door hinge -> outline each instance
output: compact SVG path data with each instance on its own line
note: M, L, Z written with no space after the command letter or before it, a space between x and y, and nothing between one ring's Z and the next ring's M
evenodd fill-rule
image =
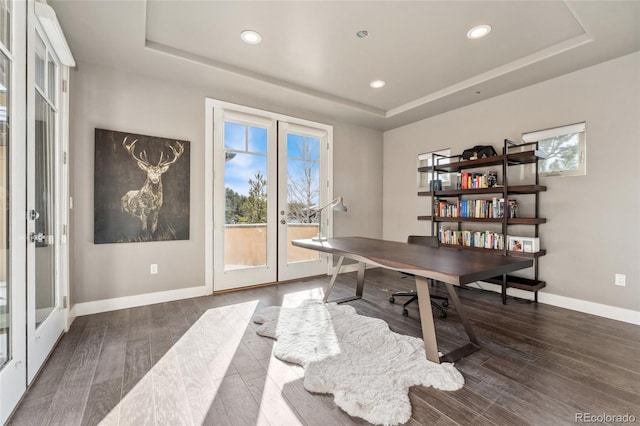
M64 224L62 226L62 234L65 235L67 234L67 226L68 225Z
M64 309L68 308L68 301L67 296L63 296L63 300L62 303Z
M62 82L62 91L63 93L67 93L68 89L68 81L65 79L63 79Z
M67 162L67 152L63 152L63 164L65 164L66 166Z

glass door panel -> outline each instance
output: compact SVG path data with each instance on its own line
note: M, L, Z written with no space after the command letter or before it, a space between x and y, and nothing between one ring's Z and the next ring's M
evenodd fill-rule
M50 352L64 329L65 314L60 293L58 270L58 251L56 202L58 179L59 150L61 146L58 103L60 96L58 84L59 74L59 66L52 56L50 47L42 36L37 24L34 30L35 36L30 44L30 53L34 66L29 69L28 78L30 96L28 102L27 175L27 209L28 213L27 228L28 237L27 252L27 327L28 381L31 381Z
M214 203L214 290L218 291L276 281L276 221L275 211L277 199L275 195L277 180L275 158L275 123L270 120L262 120L252 121L250 116L235 117L218 110L217 118L223 123L221 132L215 139L214 170L220 170L224 173L214 173L214 193L224 194L224 200L219 197L214 198L224 202Z
M288 280L306 276L318 275L326 272L326 255L317 252L295 247L291 244L291 240L312 238L318 234L321 217L317 210L326 201L328 190L326 172L327 135L326 131L280 122L279 127L279 205L278 210L280 219L279 232L279 267L278 274L279 280Z
M268 188L267 175L267 129L227 122L225 126L225 164L224 175L225 197L225 232L224 265L225 271L236 269L263 267L267 266L267 212L269 208L267 197Z
M319 215L315 209L320 207L320 142L319 138L303 136L289 133L287 137L287 166L286 170L287 192L287 221L286 225L287 241L287 264L312 260L317 260L320 256L319 252L292 246L291 240L311 238L318 234L319 226Z
M56 304L55 271L54 226L55 222L53 201L55 196L54 191L54 148L56 127L55 122L55 113L50 105L38 92L36 96L35 151L35 208L36 214L34 219L35 225L35 282L36 314L35 321L36 327L40 326L53 310Z

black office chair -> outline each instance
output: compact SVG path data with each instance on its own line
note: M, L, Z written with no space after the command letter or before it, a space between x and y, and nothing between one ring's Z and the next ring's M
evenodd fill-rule
M444 308L449 306L448 298L446 297L434 295L430 295L430 300L432 307L439 311L440 318L445 319L447 318L447 314ZM409 291L407 292L394 292L389 299L389 303L395 303L395 297L410 297L410 299L403 304L403 316L408 317L408 311L406 307L411 303L418 300L417 291ZM412 244L417 244L434 247L438 246L437 237L429 236L418 236L412 235L407 238L407 243ZM414 274L402 273L404 278L413 276ZM433 300L442 300L441 306ZM428 279L433 286L435 280Z

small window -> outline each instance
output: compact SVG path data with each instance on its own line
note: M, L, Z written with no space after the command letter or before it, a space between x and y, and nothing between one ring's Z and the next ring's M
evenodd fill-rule
M445 164L449 163L449 158L451 154L451 150L449 149L442 150L418 154L418 167L427 167L432 165L433 158L435 157L436 164ZM423 190L429 190L429 184L432 178L432 173L422 172L418 172L418 189ZM446 173L441 173L438 178L442 180L442 187L448 187L451 185L450 174Z
M547 158L538 162L538 169L541 176L565 176L586 175L586 126L584 122L576 124L523 134L522 138L524 142L539 142L539 150L547 154Z

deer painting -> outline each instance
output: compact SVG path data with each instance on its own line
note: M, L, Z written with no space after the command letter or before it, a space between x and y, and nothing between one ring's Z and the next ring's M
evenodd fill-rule
M141 189L128 191L121 199L121 210L134 216L140 219L143 231L149 231L152 235L156 232L158 225L158 216L163 203L162 175L180 158L184 151L184 144L177 142L168 145L171 152L167 153L161 150L160 159L156 165L150 163L145 149L137 155L135 149L138 138L127 144L128 136L124 138L122 145L131 157L137 161L138 167L146 173L146 180Z

